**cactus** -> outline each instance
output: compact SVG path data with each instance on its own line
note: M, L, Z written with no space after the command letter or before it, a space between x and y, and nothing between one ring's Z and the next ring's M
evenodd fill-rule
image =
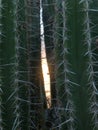
M95 96L94 101L92 101L91 109L91 113L92 112L94 116L93 115L94 127L95 130L98 129L98 123L97 125L98 120L97 105L96 106L98 97L97 93L98 87L97 79L98 75L97 70L98 66L97 68L98 64L97 60L98 58L98 53L97 55L98 49L97 43L98 33L97 29L98 27L98 18L97 20L98 12L98 8L97 10L98 5L98 1L96 1L94 0L94 1L90 3L90 9L89 13L91 21L90 24L91 30L92 44L92 52L93 66L94 74L93 72L95 87L95 93L93 94L92 92L92 95L96 95ZM96 99L96 103L95 101Z
M4 0L0 0L0 130L38 130L42 129L44 130L48 129L63 130L98 130L98 119L97 104L98 92L97 75L98 77L97 68L97 61L98 57L97 53L98 45L98 40L97 23L98 21L96 17L98 11L97 7L98 3L96 0L92 1L88 0L46 0L39 1L33 0L24 1L16 0L12 0L5 2ZM43 80L41 66L41 51L40 28L40 9L43 5L43 16L46 48L47 56L51 79L51 84L52 104L50 109L47 109L44 104L45 100L45 93L43 85ZM43 2L42 6L39 5Z
M93 66L94 64L94 71L97 71L97 63L98 65L97 61L98 57L97 55L98 43L97 38L98 40L98 34L97 30L98 26L98 18L97 20L98 12L97 8L98 4L98 1L96 1L94 0L94 1L90 3L90 8L91 8L89 13L91 21L90 25L91 29L92 43L93 56L94 54L93 58L94 62ZM97 87L98 89L97 80L97 72L94 77L95 77Z
M3 130L2 123L2 105L1 107L2 103L2 97L1 99L2 91L1 87L2 83L1 72L1 56L0 58L0 129ZM1 15L2 3L1 5L2 1L0 1L0 46L1 44L1 39L2 33L1 28L2 26L1 21L2 15ZM1 52L1 48L0 50Z
M20 109L20 122L21 120L20 128L25 130L29 129L30 123L28 119L30 114L29 113L29 104L30 104L28 100L28 95L29 97L28 93L29 89L28 90L28 85L27 81L28 81L27 75L28 71L27 64L27 49L26 34L26 14L25 16L26 10L26 5L25 1L18 1L17 12L16 16L17 20L17 29L18 45L17 51L18 55L18 61L17 59L18 66L17 71L18 69L18 84L19 90L18 94L19 93Z
M64 58L63 53L63 38L62 40L63 36L63 21L66 21L62 19L64 18L62 17L65 13L63 10L65 7L62 7L62 2L57 0L55 6L55 15L54 30L55 28L54 33L54 44L55 42L54 46L55 62L56 62L55 64L56 68L55 66L56 70L55 68L56 78L55 76L56 80L56 88L57 92L58 104L57 103L58 107L58 115L59 113L59 112L65 108L66 106L66 102L67 104L66 99L67 99L66 96L65 82L66 80L65 73L65 69L67 69L63 67L65 67L64 62L65 62L63 58ZM65 113L66 115L65 111L62 116L58 118L60 119L57 121L61 122L59 124L58 122L58 127L55 127L58 128L59 126L59 130L60 128L63 129L67 129L65 125L64 127L59 125L66 120L65 117ZM66 50L65 49L66 49L64 46L64 50L65 50L64 52L64 54ZM64 34L65 36L64 37L66 38L66 35ZM65 27L64 30L65 32ZM68 90L67 93L69 92ZM64 14L62 14L63 12ZM62 105L63 103L63 107ZM60 109L61 106L61 110Z
M28 84L30 89L29 92L29 99L28 99L30 102L30 115L29 120L31 120L31 128L35 129L39 129L39 127L44 127L43 122L44 124L43 113L43 100L41 96L40 92L42 92L42 88L41 88L43 83L40 82L43 82L41 77L39 76L43 75L41 73L41 51L40 34L40 3L39 1L29 0L31 1L27 1L26 6L27 4L26 11L26 23L27 27L26 30L27 34L26 39L27 37L27 44L28 62L28 82L31 84ZM33 125L32 123L33 121Z
M1 18L0 16L0 23L2 23L2 30L0 26L0 31L2 31L2 36L0 33L0 88L0 99L1 103L0 110L0 128L3 130L3 129L12 130L16 130L21 129L28 130L32 128L35 129L40 126L44 128L43 123L40 119L44 118L42 114L43 112L43 101L41 97L40 90L41 92L41 85L44 79L40 78L41 73L40 46L40 32L39 11L39 7L37 7L37 2L35 1L29 3L25 3L25 1L17 1L13 1L6 2L4 0L0 5L3 5L3 8L0 8L2 16ZM34 8L31 8L32 4Z
M57 127L61 127L62 130L67 128L72 130L74 129L83 130L87 130L98 129L96 124L97 120L97 114L94 114L97 112L95 104L97 103L96 94L96 87L93 74L94 74L92 55L91 42L92 44L91 37L90 18L89 14L90 6L89 7L90 2L88 0L72 1L73 0L67 1L61 1L61 2L57 0L56 3L56 22L56 29L55 34L56 34L54 38L55 40L55 50L57 71L56 82L56 86L58 89L58 101L59 99L64 110L63 115L62 117L61 115L61 123L62 124ZM61 50L60 48L61 45ZM63 75L62 77L60 76Z
M1 124L0 128L3 130L3 129L14 130L19 128L20 121L19 120L20 113L19 110L18 92L18 88L17 65L17 51L18 41L16 31L17 26L16 17L17 5L17 1L13 0L15 1L11 1L5 2L6 1L1 1L2 8L1 9L1 16L2 31L0 47L0 56L1 62L0 66L2 67L0 77L1 75L2 80L1 87L2 92L3 92L1 96L0 94L0 99L2 99L1 108L2 106L2 111L1 115L2 119L0 124Z

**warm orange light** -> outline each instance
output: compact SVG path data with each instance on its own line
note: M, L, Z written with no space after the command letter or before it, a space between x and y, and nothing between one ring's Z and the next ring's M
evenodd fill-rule
M50 82L50 78L48 66L47 62L46 53L45 45L44 30L43 17L42 18L43 11L42 4L42 0L40 0L40 31L41 45L41 58L42 68L44 80L44 85L45 93L47 100L47 107L49 108L51 104L51 97Z
M51 104L51 95L50 90L51 92L50 87L50 78L48 66L46 56L44 45L42 45L42 53L41 51L42 56L41 54L42 58L41 56L42 62L42 66L44 81L44 87L47 100L47 107L49 108Z

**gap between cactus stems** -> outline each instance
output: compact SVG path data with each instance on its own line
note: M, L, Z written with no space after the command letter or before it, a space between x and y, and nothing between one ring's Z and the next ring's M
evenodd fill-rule
M50 77L48 65L46 55L45 43L44 32L43 15L42 17L43 14L42 1L43 0L40 0L40 31L41 45L41 57L42 69L43 73L44 83L45 94L47 101L47 107L50 108L51 104L51 97L50 82Z

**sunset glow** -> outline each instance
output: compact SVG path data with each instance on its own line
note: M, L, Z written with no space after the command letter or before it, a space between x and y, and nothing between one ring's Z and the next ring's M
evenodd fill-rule
M45 94L47 101L47 107L49 108L51 104L51 94L50 91L51 93L50 86L50 78L48 66L47 62L46 53L45 44L44 31L44 27L42 14L43 14L42 4L42 0L40 0L40 31L41 45L41 57L42 69L43 73L44 83Z
M47 60L45 56L43 56L43 52L44 53L42 50L42 67L44 80L44 87L46 95L47 101L47 107L49 108L51 104L51 97L50 90L51 92L50 87L50 77L48 67ZM45 50L44 49L44 51L45 51Z

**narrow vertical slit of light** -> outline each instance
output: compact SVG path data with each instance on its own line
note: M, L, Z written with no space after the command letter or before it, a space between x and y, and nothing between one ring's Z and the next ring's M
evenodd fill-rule
M50 78L48 66L47 62L46 53L45 44L44 31L43 16L41 15L43 15L42 0L40 0L40 31L41 45L41 58L42 68L44 81L44 85L45 93L47 101L47 107L49 108L51 105L51 97L50 82Z

